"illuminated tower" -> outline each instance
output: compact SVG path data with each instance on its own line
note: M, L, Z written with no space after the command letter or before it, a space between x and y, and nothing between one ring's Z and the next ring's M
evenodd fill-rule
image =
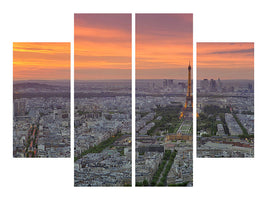
M192 110L193 103L192 88L191 73L191 69L192 69L189 61L188 72L188 83L187 90L186 101L182 111L179 118L181 119L182 118L186 118L184 117L189 118L187 117L191 118L192 117L192 113L193 109Z
M193 103L192 91L192 87L191 74L191 68L190 63L189 61L188 72L188 81L187 94L186 99L185 108L190 107L192 107Z

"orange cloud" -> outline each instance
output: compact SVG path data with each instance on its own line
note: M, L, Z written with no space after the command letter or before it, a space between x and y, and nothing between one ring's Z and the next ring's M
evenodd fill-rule
M17 43L13 43L13 80L49 80L70 79L70 43L39 43L35 42L33 43L27 42L23 43L19 43L15 42Z
M74 47L74 57L75 75L75 79L80 80L89 79L131 79L131 29L129 28L131 24L131 15L119 14L75 14L74 39L75 42ZM120 21L123 21L122 25L120 27ZM123 73L119 71L123 69ZM105 73L105 69L108 73Z
M223 79L253 79L254 75L254 43L197 43L197 63L198 79L207 78L215 78L220 77ZM239 71L241 73L236 73ZM211 77L216 76L217 73L217 77Z
M193 14L137 14L136 19L136 75L137 79L162 79L167 78L182 79L186 79L187 73L187 66L190 61L193 62Z
M193 62L192 61L192 45L182 44L174 44L176 45L170 44L166 45L160 44L156 46L155 45L147 44L146 45L142 44L141 46L137 45L136 56L137 58L136 69L147 69L152 68L150 69L169 68L185 68L189 61Z

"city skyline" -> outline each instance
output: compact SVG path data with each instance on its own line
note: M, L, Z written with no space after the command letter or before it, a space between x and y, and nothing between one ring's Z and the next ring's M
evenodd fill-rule
M208 79L216 79L220 78L222 80L245 79L248 80L254 80L254 43L226 43L197 43L197 80Z
M115 79L131 79L131 14L75 14L74 17L74 42L75 40L74 52L75 80L92 80Z
M13 81L26 80L70 80L70 43L51 42L13 42Z
M136 14L136 79L184 79L187 75L186 65L188 67L189 62L193 63L193 14Z

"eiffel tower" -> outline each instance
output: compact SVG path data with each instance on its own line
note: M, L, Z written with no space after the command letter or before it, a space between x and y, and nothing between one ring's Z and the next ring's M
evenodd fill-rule
M179 118L182 119L180 118L190 119L192 118L193 104L192 88L191 73L191 69L192 69L189 61L188 72L188 83L187 90L186 101L182 111Z

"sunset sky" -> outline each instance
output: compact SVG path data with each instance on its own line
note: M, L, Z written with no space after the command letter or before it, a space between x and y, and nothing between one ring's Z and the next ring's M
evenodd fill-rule
M70 43L38 43L34 42L34 43L29 42L21 43L13 42L13 79L16 80L70 80Z
M131 14L75 14L74 19L74 56L75 76L75 80L92 80L115 79L131 79Z
M247 79L254 80L254 43L197 43L197 79L200 80L205 78L210 79L216 79L220 78L221 80L226 79Z
M136 14L136 79L164 79L168 78L175 79L187 79L187 67L189 62L193 63L193 14Z

